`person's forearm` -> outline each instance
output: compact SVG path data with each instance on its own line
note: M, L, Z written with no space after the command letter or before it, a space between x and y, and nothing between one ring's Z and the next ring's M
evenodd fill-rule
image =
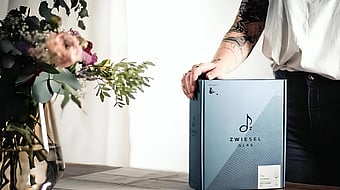
M225 73L229 73L240 65L248 56L256 44L262 33L264 29L268 6L268 0L249 0L247 1L243 0L240 6L239 11L234 23L231 28L226 34L223 39L213 58L212 62L219 64L223 64L223 66Z

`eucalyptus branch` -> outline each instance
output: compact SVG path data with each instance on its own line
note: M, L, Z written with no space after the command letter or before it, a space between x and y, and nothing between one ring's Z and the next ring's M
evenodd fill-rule
M111 97L110 92L114 92L116 101L115 106L123 107L125 105L129 105L131 99L135 99L134 94L139 91L144 92L143 87L150 87L149 82L153 78L141 75L151 66L155 65L149 61L145 61L140 64L133 62L125 61L125 58L119 62L114 64L108 59L107 59L95 65L91 65L79 72L79 77L83 76L88 80L96 80L98 85L97 86L97 91L96 95L99 96L102 103L106 97Z

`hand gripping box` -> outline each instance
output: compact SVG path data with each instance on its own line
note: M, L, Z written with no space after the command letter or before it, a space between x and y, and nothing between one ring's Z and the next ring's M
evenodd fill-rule
M200 190L254 189L273 189L285 187L285 153L286 119L286 80L268 79L253 80L249 79L227 79L225 80L198 80L198 84L197 95L195 99L190 100L189 176L189 183L192 188Z

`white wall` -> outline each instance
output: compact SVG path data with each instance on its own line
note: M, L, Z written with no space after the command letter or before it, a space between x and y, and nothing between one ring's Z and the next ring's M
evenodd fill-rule
M155 79L151 83L151 88L147 88L144 94L139 94L138 98L130 108L130 165L135 167L181 171L188 171L188 148L189 102L182 92L180 82L182 76L193 64L210 61L222 38L234 20L240 1L218 0L170 0L166 1L152 0L127 0L128 40L128 57L146 58L153 57L156 65L150 72ZM259 43L250 57L238 70L226 77L233 78L273 78L268 62L261 53L261 43Z

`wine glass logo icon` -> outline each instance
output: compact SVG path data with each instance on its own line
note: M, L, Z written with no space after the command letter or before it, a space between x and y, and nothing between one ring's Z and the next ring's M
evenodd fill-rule
M210 87L208 92L210 93L208 94L213 94L218 95L218 93L211 87Z

